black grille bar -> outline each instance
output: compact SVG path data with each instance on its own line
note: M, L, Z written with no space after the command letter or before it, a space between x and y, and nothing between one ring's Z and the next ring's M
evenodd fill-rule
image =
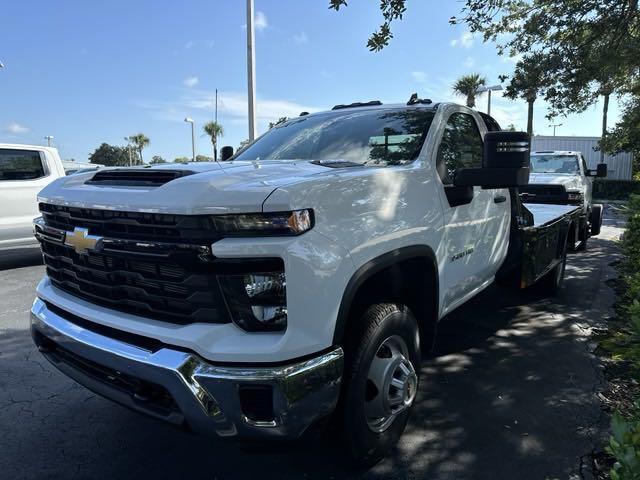
M164 242L175 242L203 244L219 240L222 236L216 231L209 216L203 215L183 215L118 211L73 207L44 203L40 203L40 210L47 226L69 231L73 231L75 227L90 228L91 234L125 240L134 240Z

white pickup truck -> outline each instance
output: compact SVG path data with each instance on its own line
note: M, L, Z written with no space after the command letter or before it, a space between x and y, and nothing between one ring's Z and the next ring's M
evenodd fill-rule
M573 151L536 151L531 153L531 172L529 185L520 190L525 194L524 199L525 203L530 201L536 203L575 205L581 207L580 220L569 234L570 247L575 250L586 250L588 237L599 235L602 224L603 205L593 203L591 177L607 177L607 165L603 163L598 165L596 171L588 169L585 159L581 152Z
M3 250L37 246L37 242L33 235L33 219L40 216L38 206L37 195L44 186L65 174L57 149L50 147L0 143L0 255Z
M523 288L540 280L552 292L560 286L564 273L567 235L580 210L573 206L521 204L518 190L529 178L529 137L526 133L500 131L494 119L462 106L412 98L407 105L383 105L378 101L335 106L331 111L303 115L274 127L230 160L222 163L173 165L135 169L106 169L64 178L44 188L39 197L42 216L34 225L44 253L47 275L39 284L31 313L33 338L40 351L65 374L100 394L133 409L201 433L226 437L271 439L296 438L329 417L340 426L347 451L360 462L372 462L384 455L403 433L419 386L421 352L432 347L438 321L499 278Z

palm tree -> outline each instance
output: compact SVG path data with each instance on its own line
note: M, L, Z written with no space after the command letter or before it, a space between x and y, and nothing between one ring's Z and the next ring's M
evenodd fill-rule
M510 81L505 90L504 97L512 99L522 98L527 102L527 133L533 136L533 124L534 104L541 92L543 92L546 85L544 75L546 65L554 60L550 56L537 52L526 57L518 61L515 69Z
M479 88L485 85L486 79L479 74L475 73L475 74L464 75L457 80L453 85L453 92L458 95L462 96L466 96L466 105L471 108L475 108L475 99Z
M140 163L138 164L143 164L143 157L142 152L145 147L149 145L150 141L148 137L146 137L143 133L139 133L125 138L130 142L135 145L136 150L138 151Z
M213 146L214 160L217 161L217 145L218 137L222 137L224 134L224 130L222 126L218 123L214 121L210 121L203 126L203 129L206 135L207 135L211 138L212 146Z

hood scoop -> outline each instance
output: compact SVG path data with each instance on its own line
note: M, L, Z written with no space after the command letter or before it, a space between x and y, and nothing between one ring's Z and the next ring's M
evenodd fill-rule
M196 172L188 170L150 169L138 169L125 168L119 169L100 170L91 178L85 182L85 184L103 186L134 186L155 187L163 185L175 179L194 174Z

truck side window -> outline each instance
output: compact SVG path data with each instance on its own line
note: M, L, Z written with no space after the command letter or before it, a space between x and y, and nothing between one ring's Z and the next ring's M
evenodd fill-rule
M0 181L7 180L28 180L40 178L45 176L45 169L39 152L26 150L4 149L0 149Z
M445 185L452 184L454 174L457 169L462 168L479 168L482 166L483 148L483 141L475 120L471 115L463 113L454 113L450 117L446 125L438 151L436 164L439 175Z

